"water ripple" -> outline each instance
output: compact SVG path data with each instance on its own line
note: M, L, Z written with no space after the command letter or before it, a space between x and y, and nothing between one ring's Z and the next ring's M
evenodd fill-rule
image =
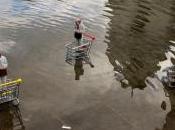
M90 23L91 22L96 21L96 16L101 15L95 12L101 12L103 9L103 2L97 4L96 1L87 2L78 0L76 1L60 1L50 0L46 2L46 1L42 0L34 1L20 0L16 1L12 0L3 0L0 2L0 9L2 10L2 14L0 17L0 22L1 20L0 27L3 28L22 28L20 27L28 28L43 27L52 30L53 27L57 27L60 28L60 26L67 24L71 22L79 15L86 20L86 18L91 19ZM98 25L103 27L105 25L100 25L104 23L103 22L99 23L94 23L94 26ZM2 5L8 5L6 6L1 6ZM88 6L92 8L87 8Z

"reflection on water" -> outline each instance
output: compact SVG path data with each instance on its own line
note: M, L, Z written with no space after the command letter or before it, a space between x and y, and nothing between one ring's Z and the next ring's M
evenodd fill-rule
M95 25L104 26L103 24L103 20L102 20L97 17L101 12L97 12L101 10L103 2L104 1L98 2L98 5L94 4L99 0L95 0L90 2L81 1L81 0L66 1L56 0L58 1L51 0L47 1L47 2L43 0L17 0L19 1L13 0L1 0L0 3L0 8L2 12L0 18L1 21L0 26L1 28L5 28L18 29L23 27L26 28L42 28L43 30L47 30L52 29L52 31L57 31L61 29L63 29L60 31L64 31L68 26L69 30L71 28L69 26L73 19L80 15L82 18L87 20L87 23L91 23ZM96 6L96 8L92 9L93 8L88 8L88 6ZM95 19L98 18L98 20Z
M109 24L110 27L108 31L108 35L105 37L109 40L107 42L108 46L107 53L110 63L114 66L114 71L121 71L129 82L132 87L137 88L143 89L145 86L145 81L146 77L155 75L153 74L160 68L156 65L165 58L164 53L166 53L169 45L168 41L175 38L174 31L171 26L172 25L171 21L174 17L174 11L170 12L173 3L170 1L166 3L162 3L157 1L138 0L130 1L109 0L109 2L106 6L112 9L112 11L108 11L114 16L108 16L111 18L111 22ZM167 13L163 12L165 11L170 11ZM118 65L118 61L119 62L121 66Z
M4 40L0 39L0 50L1 52L5 52L8 53L10 49L14 46L15 46L16 43L14 41L10 40Z
M175 128L175 99L174 101L175 97L175 89L166 88L165 91L166 94L169 98L171 106L171 110L167 115L166 119L165 124L164 124L162 129L155 129L158 130L174 130Z
M84 75L84 71L83 64L86 64L84 63L89 64L90 67L93 68L94 68L94 66L91 61L90 59L90 55L87 60L85 57L85 59L83 58L78 58L77 56L77 60L76 58L74 66L75 76L75 80L80 80L80 76Z
M74 68L75 74L75 80L80 80L80 75L81 77L84 73L83 64L83 60L81 59L77 59L75 62Z
M145 29L143 28L146 27L147 23L151 22L150 21L149 18L151 14L150 2L145 0L146 1L142 0L144 1L138 1L136 4L137 8L136 9L136 13L134 17L133 22L131 25L131 31L140 33L144 32Z
M25 130L25 128L23 124L21 113L19 107L15 106L12 106L8 104L2 104L4 105L0 105L0 130Z
M174 24L175 18L175 2L173 1L164 2L157 0L152 1L148 0L121 1L119 0L109 0L110 3L105 5L113 10L107 12L113 15L108 16L111 20L109 26L108 33L106 37L106 42L108 46L106 53L108 57L110 62L113 66L115 71L120 74L123 73L123 77L124 77L129 81L129 85L127 87L131 85L132 89L131 95L133 96L134 93L133 88L137 88L142 89L148 85L155 89L161 85L157 85L155 79L154 80L155 75L160 80L165 76L164 69L173 65L175 57L175 47L174 43L175 35L175 28ZM175 90L166 90L166 94L168 94L171 106L171 111L167 115L166 122L161 130L175 130ZM164 100L160 106L164 110L166 110L166 103ZM160 130L158 127L154 130Z
M12 130L13 128L13 116L10 112L9 108L6 108L2 110L1 109L0 116L1 114L0 118L1 116L0 121L0 129L3 130Z
M72 83L66 84L69 77L63 74L70 74L70 70L64 63L64 46L68 40L70 40L74 33L69 30L73 30L73 22L76 16L80 15L86 23L89 32L96 32L98 45L94 45L98 48L95 54L97 59L101 58L100 45L103 32L107 26L106 42L108 47L106 53L110 62L113 66L115 71L124 84L123 87L132 86L131 91L131 97L135 98L134 96L139 93L134 91L134 88L145 89L145 78L149 81L153 79L148 77L157 74L160 79L163 75L162 70L168 66L173 64L174 53L175 47L174 43L169 43L168 40L175 40L175 2L172 0L165 1L155 0L134 0L130 1L124 0L92 0L88 1L82 0L46 0L0 0L0 8L1 12L0 19L0 47L5 52L10 52L10 60L13 69L12 73L22 73L26 79L25 96L27 101L25 104L30 110L30 101L34 101L33 105L36 110L40 111L40 107L47 107L52 103L59 102L54 100L56 95L60 95L64 98L67 88L63 91L60 87L61 90L59 94L53 90L58 90L57 84L59 80L62 86L72 85ZM8 108L5 112L0 113L1 124L2 129L13 129L13 115ZM173 92L168 91L172 109L167 115L167 119L163 130L168 130L174 127L174 97ZM74 67L75 75L75 79L79 80L84 73L83 65L81 60L77 60ZM32 126L35 121L32 120L30 125ZM63 102L62 108L63 110L65 104ZM15 62L18 58L20 62ZM100 75L105 75L104 73L100 73ZM37 105L39 101L41 106ZM43 100L44 96L48 97ZM106 7L104 7L104 3L106 3ZM71 95L66 97L74 97ZM60 81L65 79L65 82ZM162 107L166 109L164 105ZM105 70L106 68L101 67ZM96 82L96 77L94 79ZM36 92L36 87L38 91Z

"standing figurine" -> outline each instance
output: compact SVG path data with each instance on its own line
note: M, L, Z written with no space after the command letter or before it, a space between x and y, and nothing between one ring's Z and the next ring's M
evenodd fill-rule
M6 83L7 79L7 69L8 65L7 58L0 53L0 84L5 83Z
M78 45L81 45L81 41L83 34L85 30L85 27L82 20L79 18L78 17L75 21L74 34L74 36L77 41Z

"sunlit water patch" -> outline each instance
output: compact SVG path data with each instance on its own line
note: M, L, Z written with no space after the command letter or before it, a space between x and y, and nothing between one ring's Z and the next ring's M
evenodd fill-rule
M0 52L5 53L9 53L10 52L10 48L11 49L15 46L16 42L11 40L0 40Z

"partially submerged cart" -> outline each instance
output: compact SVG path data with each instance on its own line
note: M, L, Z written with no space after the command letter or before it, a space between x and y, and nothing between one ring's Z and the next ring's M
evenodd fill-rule
M25 128L23 124L22 117L20 110L18 106L19 106L19 88L22 82L22 79L18 79L16 80L7 82L3 84L0 84L0 105L5 106L9 105L8 106L12 111L14 115L14 119L16 119L13 125L15 125L12 127L16 128L19 128L20 126L21 130L25 130Z
M5 103L10 102L14 103L14 105L18 105L19 103L19 87L22 82L22 79L18 79L13 81L12 81L2 84L0 84L0 104L1 104Z
M66 54L65 61L70 64L73 65L75 64L76 60L81 60L84 62L82 63L90 64L92 66L91 60L90 57L90 52L93 41L94 43L95 38L96 37L90 34L86 33L82 35L84 36L83 37L81 41L81 45L79 45L75 42L77 41L71 42L73 43L67 44L65 45L66 49Z

